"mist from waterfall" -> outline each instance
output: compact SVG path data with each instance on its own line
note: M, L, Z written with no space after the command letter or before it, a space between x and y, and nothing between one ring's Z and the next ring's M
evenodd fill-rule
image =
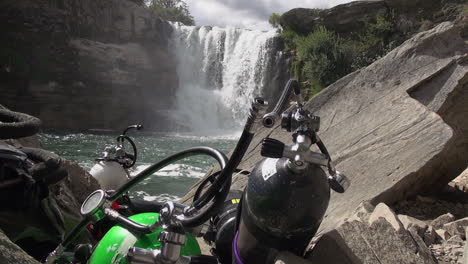
M259 96L267 83L268 67L274 59L273 39L276 35L275 30L266 32L233 28L205 27L197 27L174 24L173 38L171 43L177 59L177 70L179 81L179 88L177 92L177 108L174 119L181 129L196 133L211 134L239 131L246 120L251 101L255 96Z

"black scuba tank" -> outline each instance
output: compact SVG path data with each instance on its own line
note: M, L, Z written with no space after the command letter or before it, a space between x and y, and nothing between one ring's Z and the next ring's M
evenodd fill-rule
M309 242L316 232L323 218L330 199L330 189L327 175L320 166L309 163L305 164L301 171L297 171L290 163L290 159L284 158L266 158L256 166L250 175L242 203L242 211L239 229L234 241L234 263L273 263L278 251L289 251L301 256Z

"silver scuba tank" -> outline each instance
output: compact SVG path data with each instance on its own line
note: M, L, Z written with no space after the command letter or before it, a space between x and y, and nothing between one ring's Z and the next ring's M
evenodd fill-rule
M98 182L103 190L116 190L128 181L130 177L127 171L128 168L134 166L137 158L137 149L132 139L126 135L127 131L134 128L139 130L143 127L140 125L134 125L127 127L121 135L117 137L117 144L114 146L107 146L105 149L101 158L96 159L97 163L91 168L90 173ZM123 145L124 141L128 141L132 148L132 154L127 153Z

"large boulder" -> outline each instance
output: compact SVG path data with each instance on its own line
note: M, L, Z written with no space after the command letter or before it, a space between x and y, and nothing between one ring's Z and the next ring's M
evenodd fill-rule
M39 151L42 157L59 161L60 167L67 171L66 177L57 183L48 186L48 195L39 202L38 206L30 207L19 210L5 206L1 206L0 215L0 246L2 254L0 254L0 263L37 263L35 262L29 262L27 253L37 259L41 259L54 249L61 241L66 233L70 232L72 228L82 220L80 213L80 208L86 197L95 190L100 188L96 180L87 172L76 163L61 158L53 153L38 149L34 149L34 151ZM24 147L38 147L39 143L36 135L28 138L12 139L4 141L0 141L0 144L5 142L14 146L20 150ZM1 190L7 193L12 190L7 189ZM2 261L4 259L10 259L6 262ZM21 247L27 254L18 248Z
M392 203L420 193L442 187L467 167L468 143L468 123L465 117L468 107L468 69L467 58L468 46L460 36L459 31L453 24L448 22L441 24L432 30L418 34L384 57L366 68L348 75L325 89L306 104L306 108L322 118L320 136L327 146L339 170L348 176L352 183L347 192L343 194L332 193L330 204L320 229L329 230L335 226L344 218L349 217L353 210L363 201L369 200L375 205L381 202ZM263 138L269 136L287 143L291 143L291 135L284 132L277 126L273 130L263 129L257 133L239 168L251 171L262 158L260 154L260 143ZM247 177L238 174L233 180L233 189L243 189L247 183ZM181 200L186 201L190 200L193 194L193 190Z

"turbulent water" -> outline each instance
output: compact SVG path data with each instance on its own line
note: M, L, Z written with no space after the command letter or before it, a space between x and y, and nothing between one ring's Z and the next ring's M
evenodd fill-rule
M215 164L214 160L208 157L195 156L183 160L175 164L171 165L156 173L151 177L141 183L131 194L136 197L148 200L171 200L176 199L184 195L189 189L194 184L200 179L209 168ZM237 139L237 135L212 137L207 137L176 135L156 135L132 136L138 149L138 162L130 174L134 175L141 171L150 165L170 155L187 148L195 146L208 146L216 148L226 153L232 150L235 145ZM95 163L94 159L100 157L105 146L115 144L116 135L72 134L63 135L51 134L41 134L40 137L43 147L56 153L65 158L76 162L89 171Z
M188 130L204 134L233 129L239 129L245 120L252 98L260 95L267 82L266 78L269 68L275 58L275 49L273 40L276 35L275 31L266 32L231 28L183 26L178 24L173 24L174 30L172 42L178 62L177 70L179 79L179 88L177 94L178 110L174 118Z
M215 147L226 153L232 150L236 142L236 136L225 136L241 129L246 119L251 101L255 96L262 95L266 86L272 86L272 73L280 62L275 44L276 31L265 32L232 28L206 27L192 27L175 24L171 44L177 60L177 70L179 81L179 88L177 92L177 106L172 118L180 130L203 136L157 135L135 136L135 142L139 151L138 162L131 174L135 175L150 165L176 152L189 147L200 145ZM214 164L209 158L192 157L172 165L157 173L140 185L131 195L148 200L160 200L175 199L185 194L192 185ZM116 135L70 134L66 135L42 134L41 140L45 148L55 152L65 158L75 161L89 171L106 146L114 143ZM273 92L268 90L269 95Z

